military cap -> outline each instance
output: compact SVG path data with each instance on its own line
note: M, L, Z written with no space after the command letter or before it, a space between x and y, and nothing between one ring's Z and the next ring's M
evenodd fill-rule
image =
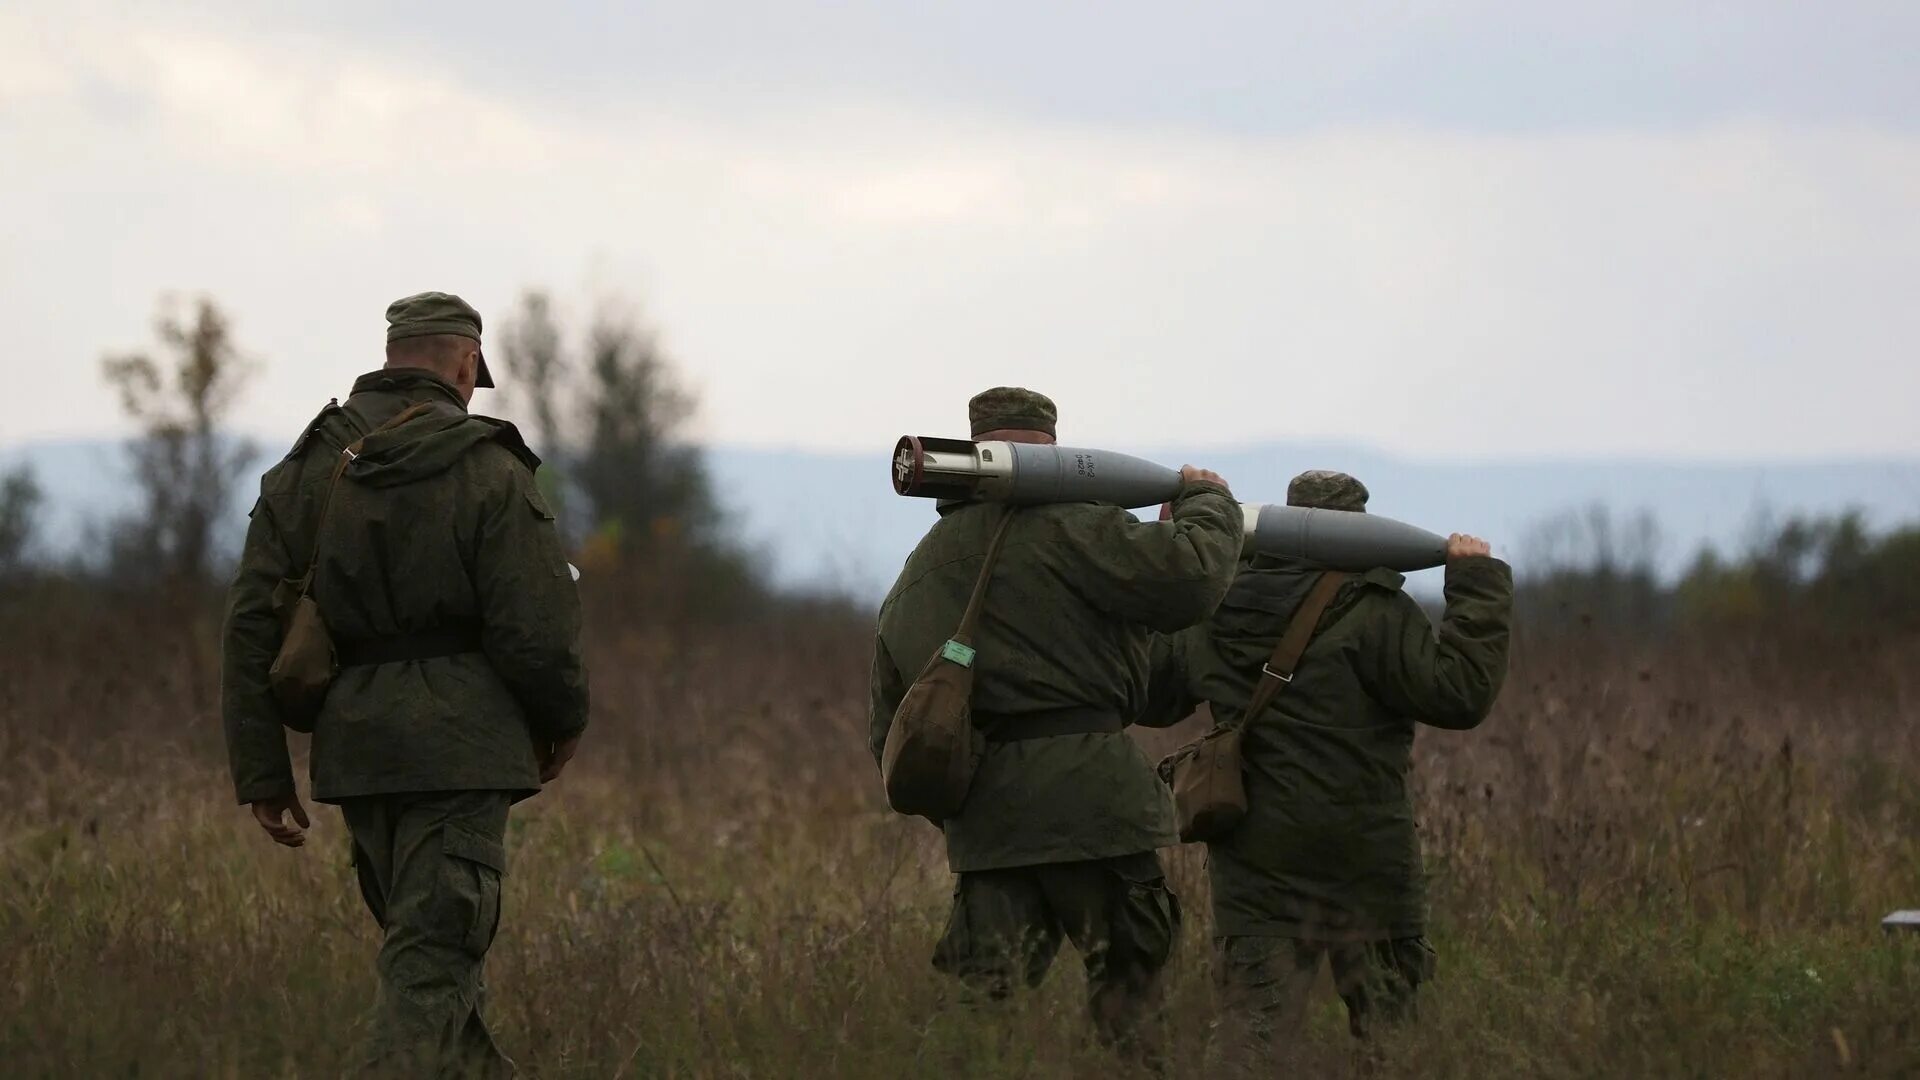
M401 298L388 306L386 314L388 327L386 339L389 343L408 338L435 335L455 335L473 339L477 344L481 339L482 319L478 311L458 296L444 292L428 291ZM489 388L495 385L482 353L475 385Z
M1052 399L1028 389L1013 387L996 387L977 394L969 402L969 416L972 436L977 437L984 433L997 430L1019 430L1043 432L1050 437L1055 435L1057 411Z
M1345 473L1328 470L1310 470L1300 474L1289 483L1286 503L1291 506L1318 508L1357 512L1364 512L1369 496L1368 489L1359 480Z

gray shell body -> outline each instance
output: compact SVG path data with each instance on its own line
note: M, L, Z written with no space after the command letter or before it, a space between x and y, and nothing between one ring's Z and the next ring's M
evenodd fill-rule
M1132 507L1156 505L1172 498L1181 488L1179 471L1134 456L1102 450L1048 445L1002 443L1013 465L1003 484L1005 493L998 498L1017 504L1037 504L1081 501L1100 502ZM994 498L983 484L982 497Z
M1243 504L1246 519L1247 539L1244 551L1302 559L1331 569L1360 572L1379 567L1405 572L1440 566L1445 560L1446 539L1424 529L1393 519L1367 513L1277 505Z
M1182 483L1178 471L1145 459L1110 451L1051 445L906 437L899 442L893 464L896 490L901 494L948 499L999 501L1025 505L1065 502L1096 502L1135 508L1158 505L1176 497ZM1246 504L1246 552L1298 558L1331 568L1358 572L1380 567L1411 572L1442 565L1445 555L1445 538L1410 524L1372 514L1279 505Z

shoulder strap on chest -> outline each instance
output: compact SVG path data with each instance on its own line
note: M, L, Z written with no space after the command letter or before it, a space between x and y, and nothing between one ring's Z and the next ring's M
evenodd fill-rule
M1320 619L1341 587L1352 576L1344 572L1330 571L1322 574L1295 613L1262 671L1260 679L1247 709L1241 718L1241 725L1249 724L1262 713L1291 681L1300 660L1311 641Z

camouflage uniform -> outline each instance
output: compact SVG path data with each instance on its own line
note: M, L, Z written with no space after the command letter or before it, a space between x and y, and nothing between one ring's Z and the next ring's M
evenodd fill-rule
M343 664L315 721L310 762L313 798L342 806L362 895L384 934L379 960L380 993L369 1025L373 1062L408 1074L511 1071L481 1021L482 966L499 919L508 805L539 790L537 746L574 737L587 723L586 675L578 650L579 602L549 512L532 482L537 462L510 424L468 414L457 390L432 372L395 367L361 376L346 403L325 408L282 461L265 474L229 602L223 681L224 724L236 794L242 804L290 795L295 787L281 716L266 677L283 635L275 588L303 574L313 552L331 472L344 447L417 402L428 410L369 439L345 473L327 515L313 590ZM479 333L478 316L455 298L429 293L389 309L397 332Z
M1169 795L1123 725L1146 706L1150 630L1171 632L1203 620L1228 585L1241 539L1241 511L1226 491L1211 483L1190 483L1177 495L1171 522L1143 524L1121 509L1088 503L1022 508L1012 522L978 632L973 707L988 747L960 813L943 824L950 866L958 875L952 911L933 963L991 998L1006 997L1018 983L1038 984L1065 936L1081 950L1087 968L1095 1029L1108 1041L1127 1039L1152 1002L1179 925L1178 900L1167 887L1155 849L1176 842ZM939 520L912 553L880 611L872 680L871 749L878 761L895 711L911 679L956 628L1001 510L982 504L942 504ZM1052 432L1052 402L1029 391L1000 388L973 399L973 433L1006 428Z
M1217 964L1224 1008L1218 1050L1250 1063L1297 1026L1322 956L1329 960L1355 1034L1412 1016L1418 986L1432 977L1435 956L1425 940L1424 876L1407 783L1415 723L1468 730L1487 716L1505 676L1511 601L1511 571L1497 559L1478 557L1453 561L1446 569L1446 610L1437 633L1421 608L1401 590L1402 575L1379 569L1357 576L1338 591L1284 694L1245 730L1243 745L1248 814L1232 833L1209 844ZM1316 567L1261 555L1242 568L1220 607L1205 625L1155 641L1151 704L1139 721L1153 726L1175 722L1206 701L1217 723L1238 722L1279 637L1320 575ZM1368 494L1357 481L1338 473L1306 473L1289 486L1289 503L1363 512Z

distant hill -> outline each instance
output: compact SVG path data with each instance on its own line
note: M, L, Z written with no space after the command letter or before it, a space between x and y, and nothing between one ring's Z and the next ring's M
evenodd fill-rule
M1171 449L1138 452L1174 466L1188 460L1218 470L1249 501L1282 501L1287 478L1305 468L1337 468L1360 476L1373 491L1372 509L1440 531L1471 531L1487 536L1524 571L1529 557L1543 555L1542 522L1590 506L1604 506L1620 517L1646 510L1660 527L1659 563L1668 573L1681 568L1703 545L1738 551L1764 518L1861 510L1876 528L1920 518L1920 460L1876 459L1734 464L1615 460L1484 462L1413 461L1360 448L1328 444L1274 443L1229 452ZM887 587L911 546L934 517L931 503L894 497L887 482L888 447L869 454L808 453L722 446L708 450L708 465L721 501L748 542L766 554L778 580L789 585L838 588L875 598ZM49 548L62 555L84 542L86 526L130 506L122 446L107 440L64 440L0 446L0 470L30 462L49 494L49 514L42 530ZM234 507L235 536L243 526L246 504Z

